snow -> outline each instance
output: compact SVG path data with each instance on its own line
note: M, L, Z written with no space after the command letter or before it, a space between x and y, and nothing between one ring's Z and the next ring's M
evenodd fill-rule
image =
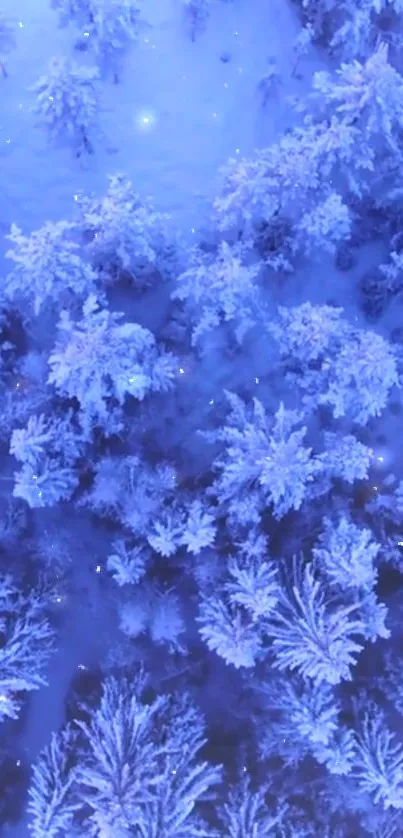
M74 209L74 195L80 190L103 192L109 172L123 171L131 178L137 192L153 196L158 209L167 210L188 233L200 220L214 194L218 168L236 153L248 154L257 146L270 142L284 122L284 108L269 105L266 113L261 112L256 87L266 68L268 53L277 54L280 68L287 73L287 51L282 49L282 42L290 45L299 25L284 0L272 0L271 4L256 0L252 15L248 3L238 0L233 3L215 2L206 30L193 44L186 36L180 0L144 0L141 6L144 24L139 42L128 56L121 85L103 82L101 119L106 145L84 164L73 158L68 150L52 148L42 127L38 126L30 110L34 97L28 89L42 75L51 56L73 54L74 33L57 27L57 16L44 0L20 0L17 17L23 26L17 31L17 48L7 62L9 76L2 84L2 116L0 130L0 153L7 178L2 184L3 193L1 227L5 231L13 221L26 232L36 228L45 221L68 218ZM4 0L5 11L14 17L14 7L10 0ZM298 81L290 80L290 94L301 88ZM281 41L276 37L280 27L283 35Z

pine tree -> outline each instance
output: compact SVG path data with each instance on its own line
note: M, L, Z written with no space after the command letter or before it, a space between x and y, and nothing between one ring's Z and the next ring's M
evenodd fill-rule
M70 830L74 814L82 805L77 799L74 788L77 769L74 763L74 747L76 738L71 728L65 728L57 734L52 733L50 744L42 752L33 767L32 779L28 794L29 800L27 809L31 817L30 830L33 838L58 838Z
M9 577L3 575L0 581L0 722L6 718L18 718L21 705L21 697L22 693L37 689L46 684L46 679L42 673L53 650L54 633L46 617L44 603L35 590L27 597L22 595Z
M99 136L98 117L100 109L97 86L99 76L97 69L78 65L66 59L53 58L50 62L47 74L41 77L31 89L36 95L36 101L33 110L48 130L51 140L57 142L67 142L72 148L77 158L84 154L94 154L93 138Z
M75 299L84 298L95 289L96 275L90 267L79 255L79 247L71 238L73 227L71 223L62 221L54 223L48 222L41 228L25 237L16 225L11 225L11 231L6 237L13 245L6 253L6 257L14 262L15 267L4 279L4 292L9 299L29 300L32 305L35 315L38 315L45 305L50 303L54 306L69 302L69 294Z
M129 394L142 401L147 392L165 391L171 388L175 374L175 364L173 356L159 351L152 332L135 323L120 323L123 314L102 309L94 295L90 295L83 306L81 321L74 322L67 311L62 312L59 324L60 337L49 358L50 372L48 380L62 395L77 399L87 420L93 420L102 425L107 420L110 403L114 400L121 406Z
M285 590L278 610L270 616L265 630L272 639L272 649L275 656L275 666L282 671L287 670L295 671L317 684L324 682L334 685L344 680L351 680L351 669L356 663L357 656L363 647L358 638L365 635L365 629L359 616L357 604L338 605L328 596L322 582L315 578L312 566L308 564L303 570L298 564L294 564L294 577L291 593Z

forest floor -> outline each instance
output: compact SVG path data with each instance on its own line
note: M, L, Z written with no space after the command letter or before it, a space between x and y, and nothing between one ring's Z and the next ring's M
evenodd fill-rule
M118 171L128 175L139 194L151 196L157 209L171 214L175 228L191 241L209 222L209 205L217 190L219 168L236 153L246 157L257 147L267 146L292 123L293 115L287 96L303 95L309 88L312 72L324 66L323 58L316 50L302 62L303 79L292 78L292 43L300 28L295 8L286 0L238 0L216 3L205 31L192 44L181 16L181 0L142 0L144 25L140 41L128 59L120 85L104 82L101 121L106 140L85 164L76 160L68 150L49 148L47 137L30 112L32 97L29 88L45 70L50 56L73 54L73 33L57 28L57 16L45 0L18 0L18 45L7 64L9 78L2 80L2 115L0 129L0 156L2 164L0 235L0 266L5 269L7 243L2 238L14 222L27 234L47 220L69 219L74 212L74 196L78 191L104 193L108 175ZM93 666L117 636L113 615L106 612L94 567L105 555L105 544L82 514L62 522L76 530L77 553L73 555L69 597L63 607L57 651L48 668L49 686L30 696L16 747L16 757L33 761L63 719L66 690L78 665ZM286 283L267 290L268 305L333 300L347 308L347 316L361 318L354 295L354 275L379 260L379 248L363 250L354 272L339 273L331 260L322 260L320 265L306 266ZM232 388L264 376L265 356L258 340L251 342L239 369L220 356L219 346L198 363L192 413L180 433L182 440L202 423L210 401L226 386ZM276 56L282 84L263 109L257 86L266 69L269 56ZM3 830L4 838L29 838L26 817ZM59 518L52 509L48 515L39 512L35 517L37 529L51 520L54 529ZM15 4L4 0L4 11L15 19ZM192 448L191 439L184 447Z

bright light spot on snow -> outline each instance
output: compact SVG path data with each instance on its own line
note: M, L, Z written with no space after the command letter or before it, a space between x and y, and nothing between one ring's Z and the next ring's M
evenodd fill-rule
M100 573L101 571L101 566L99 565L97 565L95 569L96 574L97 573Z
M209 401L209 405L214 405L214 399L212 399Z
M49 96L48 99L53 102L54 101L54 97L53 96Z
M229 86L227 82L224 83L224 88L228 88Z
M73 195L74 201L78 201L78 196L79 198L78 194L75 194Z
M175 775L177 772L174 768L171 773Z
M9 138L6 139L6 144L10 144L11 143L11 139Z
M235 36L238 36L239 34L239 32L235 30L234 33Z
M377 486L373 486L373 489L376 491L378 491L378 487Z
M16 766L19 767L20 767L21 763L21 761L19 758L16 762Z
M85 32L83 33L85 38L88 38L90 34L89 32Z
M195 232L195 228L192 227L191 229L191 233L194 234Z
M399 547L403 547L403 541L398 541L397 544Z
M59 596L56 597L56 602L59 603L62 601L62 598Z
M8 701L8 699L7 695L3 694L0 694L0 702L2 702L4 703Z
M154 126L155 122L155 118L154 114L150 111L142 111L137 114L136 119L136 124L138 128L144 131L149 130Z
M260 381L261 380L257 377L255 377L254 380L257 385Z
M184 374L185 372L186 371L182 368L179 368L179 372L180 374Z
M240 149L238 148L236 148L235 153L238 154L240 153Z
M217 112L213 112L213 114L212 114L214 118L217 118Z
M146 37L145 39L144 37L144 43L148 44L150 41L150 39Z
M36 480L37 479L37 475L32 475L32 479Z
M22 29L24 26L23 22L21 21L20 20L18 24L20 29Z
M378 456L377 458L378 462L384 462L384 457L382 456Z

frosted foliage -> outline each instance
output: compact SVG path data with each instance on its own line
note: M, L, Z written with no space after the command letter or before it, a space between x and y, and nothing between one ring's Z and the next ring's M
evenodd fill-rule
M93 486L84 503L99 514L116 516L137 536L148 536L151 527L162 513L163 506L172 500L176 486L176 471L168 465L158 465L152 468L133 455L125 458L109 457L102 458L97 465Z
M280 593L277 575L277 570L274 565L267 562L252 561L242 562L238 559L231 559L228 567L230 579L225 586L230 602L235 606L243 606L253 619L257 620L262 617L268 616L278 603Z
M221 826L219 834L228 838L272 838L276 835L283 834L282 825L286 807L279 805L277 811L273 813L265 801L265 790L262 788L255 792L252 791L249 777L245 776L239 784L230 791L227 803L219 811Z
M388 615L388 610L385 604L378 600L375 591L371 590L367 590L363 592L359 604L360 614L363 624L364 638L373 643L379 638L388 639L391 635L390 631L384 623Z
M165 702L161 699L148 706L142 704L134 690L114 679L107 679L105 683L100 708L93 714L90 726L82 722L77 722L84 733L88 743L88 752L79 769L78 780L82 788L82 798L93 811L103 813L107 822L109 812L119 812L122 819L121 825L127 824L127 817L134 813L145 798L152 781L156 784L160 778L158 759L164 749L153 741L153 726L157 720L160 709Z
M278 321L268 324L269 333L275 338L282 358L298 361L303 366L317 360L327 351L329 346L334 339L340 337L345 329L345 325L342 317L343 309L325 305L321 306L315 306L308 302L296 307L278 307Z
M305 680L297 680L282 681L281 688L283 692L282 701L282 709L303 739L307 739L311 745L321 744L326 745L330 742L338 728L338 717L339 709L331 687L325 683L318 685Z
M84 412L88 414L101 423L107 420L109 400L115 399L121 406L129 395L141 400L149 391L165 391L171 388L175 372L174 359L170 354L159 353L152 332L135 323L120 323L123 314L101 309L94 295L90 295L83 306L82 320L74 322L67 311L62 312L59 324L60 338L49 358L50 372L48 380L61 394L77 398Z
M351 730L340 726L328 743L315 743L312 749L313 754L319 763L325 765L330 774L341 776L347 775L351 773L355 757L355 745L354 736Z
M106 680L100 707L94 714L90 725L77 722L85 734L87 749L78 771L81 797L93 813L90 820L97 826L101 824L104 831L95 833L115 837L122 829L125 836L135 828L139 835L148 838L155 834L152 815L158 816L159 835L168 838L178 835L192 835L192 812L199 798L220 779L220 769L199 760L199 752L204 743L204 727L201 717L193 708L186 696L179 700L160 696L147 705L143 701L135 684L110 678Z
M186 547L187 551L195 555L199 555L204 548L212 546L215 540L216 532L214 517L207 509L203 509L202 501L196 500L191 505L188 511L181 536L180 543Z
M392 347L379 335L373 332L352 330L351 335L340 347L331 362L326 364L324 368L328 375L328 390L320 396L319 403L331 405L335 418L347 416L360 425L365 425L371 417L378 416L386 406L390 390L399 383L396 360Z
M36 101L33 110L48 130L50 137L53 141L68 141L77 157L84 153L93 154L92 138L99 134L98 123L98 116L100 109L97 87L98 73L96 69L78 65L66 59L58 58L53 58L49 65L48 74L41 77L31 89L36 95Z
M309 212L303 215L300 221L296 226L293 246L296 250L300 250L310 257L319 251L324 251L334 255L338 244L350 237L352 224L349 209L338 194L333 192L321 203Z
M123 586L129 584L137 584L144 576L146 572L149 559L147 552L143 549L137 546L132 547L123 539L116 539L111 546L112 551L107 558L107 568L112 573L113 577L119 586Z
M154 551L167 558L175 554L179 549L181 542L182 527L177 516L167 512L153 524L151 531L147 537L147 541Z
M56 459L45 458L38 473L27 464L23 465L22 469L14 474L15 482L13 496L25 500L31 508L41 508L55 505L61 501L70 499L79 483L79 475L72 465L63 467Z
M63 300L67 302L69 293L79 298L87 296L95 287L96 276L88 264L82 260L78 252L80 247L71 238L72 224L63 221L54 223L48 222L41 228L25 237L16 225L11 225L11 231L6 237L13 246L6 252L6 257L14 262L15 266L3 281L3 288L6 296L13 300L17 298L30 301L36 316L47 302L60 306Z
M261 651L261 639L259 631L253 624L252 618L240 608L229 604L217 597L201 597L198 621L200 625L199 631L202 638L210 650L215 652L229 664L233 665L237 669L244 667L249 668L254 667Z
M371 590L377 581L377 573L375 562L381 546L374 541L371 531L357 526L347 518L343 516L335 526L329 521L325 521L325 529L313 554L320 564L331 581L344 589L358 589L362 588Z
M166 591L162 593L157 593L153 600L150 615L150 620L149 629L151 638L153 642L159 645L166 645L171 652L184 650L181 644L181 636L185 631L185 625L179 598L171 591Z
M312 455L312 449L304 446L304 439L307 431L305 427L297 429L302 417L295 411L286 410L282 403L273 418L268 417L262 404L254 398L252 409L248 409L241 399L233 394L227 394L232 410L227 420L229 424L221 431L217 432L216 437L225 443L225 451L221 459L215 460L214 467L222 472L214 487L221 501L231 501L231 511L235 513L237 498L242 502L242 494L259 487L262 506L272 504L275 517L280 518L292 509L299 509L307 493L307 488L322 470L321 460Z
M0 722L7 718L18 718L21 704L21 694L38 688L46 684L46 680L42 674L53 648L53 632L44 614L44 605L33 591L29 599L20 594L9 577L3 575L0 579Z
M348 64L342 64L334 79L326 70L314 74L314 89L328 105L331 112L335 112L345 121L364 130L368 141L374 136L386 140L394 152L398 153L398 143L403 124L403 79L388 61L388 46L381 42L372 54L363 64L356 60Z
M297 224L302 214L314 210L319 198L325 199L329 198L329 187L336 170L342 169L349 181L349 185L357 191L359 187L355 180L355 171L373 170L373 152L363 140L362 132L350 124L341 124L335 116L326 121L315 123L306 118L303 126L295 128L276 144L259 152L251 159L232 159L222 171L221 191L214 203L219 229L223 230L232 229L241 230L249 243L254 237L257 223L274 219L280 214Z
M163 214L156 212L148 199L143 199L135 192L129 179L120 173L109 177L108 189L102 198L79 196L77 201L80 217L76 224L77 231L82 238L87 254L103 280L110 282L117 279L123 270L133 274L137 282L142 281L143 275L148 273L156 263L160 252L164 245L166 236L166 218Z
M198 320L192 332L192 341L195 345L205 333L224 322L233 322L236 336L241 343L246 333L254 324L256 319L257 291L255 280L259 270L259 265L243 265L239 257L225 241L220 246L217 257L209 260L199 252L194 255L193 266L177 278L178 287L173 294L173 298L189 301L194 315Z
M139 32L138 23L139 12L133 0L101 0L91 0L91 11L90 18L86 24L86 44L92 52L103 76L112 75L116 83L119 79L119 75L121 71L124 57L133 42L137 40Z
M351 484L356 480L363 480L367 478L369 469L373 458L373 451L362 443L357 440L353 435L343 435L330 432L324 432L324 445L326 453L326 463L327 471L332 477L342 479Z
M71 829L74 813L80 806L74 796L73 786L75 779L76 769L72 767L71 752L74 742L71 730L66 729L57 734L52 733L50 744L40 755L33 767L31 783L28 794L29 800L27 809L31 818L29 829L33 838L58 838L63 834Z
M53 504L70 496L78 484L79 478L74 469L76 462L82 455L85 440L80 428L73 424L72 412L67 412L63 420L53 416L47 417L43 414L30 417L26 428L13 430L10 443L10 453L23 464L21 471L16 473L14 495L25 499L31 508L41 507Z
M388 728L384 718L380 711L365 714L361 730L357 736L357 748L353 774L357 777L361 789L371 795L376 803L381 803L384 809L403 809L403 748L395 736Z
M272 638L275 666L282 670L296 671L304 677L312 679L315 684L326 682L332 685L337 684L344 680L351 680L351 670L362 647L356 640L357 636L364 634L363 624L359 618L356 605L338 606L327 600L321 582L316 580L311 566L308 565L296 575L291 594L284 592L281 608L269 619L267 631Z

